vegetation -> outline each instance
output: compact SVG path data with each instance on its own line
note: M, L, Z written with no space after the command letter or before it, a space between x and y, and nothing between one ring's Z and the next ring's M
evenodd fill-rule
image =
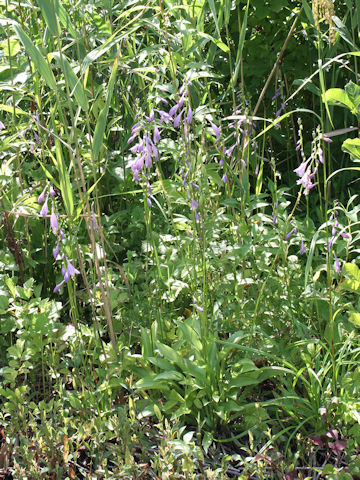
M345 480L360 477L360 342L359 197L357 191L360 156L359 5L355 0L195 0L191 2L90 0L0 0L0 153L1 157L0 190L0 479L296 479L321 478Z

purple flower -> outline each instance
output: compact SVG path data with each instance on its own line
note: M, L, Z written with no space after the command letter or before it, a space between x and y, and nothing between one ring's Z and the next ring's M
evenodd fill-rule
M186 123L190 125L192 122L193 117L193 113L190 105L189 104L188 109L186 120Z
M332 143L333 141L328 137L327 137L324 133L322 137L323 141L324 141L328 143Z
M150 169L152 167L152 163L151 154L149 153L148 152L145 156L145 167Z
M332 236L335 236L336 234L336 229L334 225L332 228Z
M153 139L155 144L159 142L160 140L160 133L158 128L157 125L155 125L154 130Z
M43 203L43 202L45 198L46 191L48 187L49 186L45 186L44 190L42 192L39 196L38 198L38 202L39 204Z
M302 255L304 254L306 250L305 247L303 240L302 238L301 243L300 249L299 253Z
M71 276L73 278L75 275L80 273L71 263L67 257L66 256L67 264L67 268L64 277L66 284Z
M210 123L213 131L216 136L218 142L219 139L220 141L220 135L221 137L220 130L210 119L209 121Z
M63 280L58 284L56 285L53 291L53 293L55 293L60 289L63 284L64 284L65 280Z
M341 272L341 267L337 257L334 251L335 265L334 264L335 269L335 272L338 274L342 273Z
M55 260L56 260L59 253L60 247L59 242L57 242L56 246L53 250L53 256Z
M324 164L323 150L320 148L319 147L318 154L318 155L320 163Z
M301 163L294 171L298 177L303 177L307 169L307 166L311 158L311 156L309 159Z
M96 216L94 212L92 210L91 218L92 216L92 222L93 228L94 230L98 230L98 225L96 220Z
M151 208L152 207L152 203L150 198L148 196L146 197L147 205Z
M340 232L340 234L344 239L348 239L349 237L349 235L344 232Z
M192 199L191 202L191 210L197 210L199 206L198 202L194 199Z
M5 129L5 126L3 122L1 120L0 122L0 130Z
M221 179L224 184L226 184L228 180L228 178L226 174L227 173L225 173L222 178L223 179Z
M155 117L154 110L152 109L148 118L146 115L145 117L148 122L153 122Z
M295 226L285 237L286 242L288 240L289 240L292 235L297 233L297 229Z
M50 196L53 197L55 196L55 191L52 185L50 184L49 188Z
M57 235L58 229L59 228L58 221L56 215L54 211L54 206L52 206L52 210L50 218L50 226L52 230L54 235Z
M43 204L42 208L40 212L40 215L45 218L48 214L49 209L48 206L48 196L47 194L44 205Z
M200 216L196 211L195 213L195 218L197 222L200 222Z
M172 118L169 113L166 112L162 110L156 110L160 115L160 121L161 123L164 122L167 124L168 123L172 120Z
M201 314L204 310L202 307L198 306L195 298L194 297L193 302L195 307Z
M133 134L128 140L127 143L130 144L134 141L137 136L137 133Z
M180 106L178 102L177 104L174 105L169 111L168 115L171 117L173 117L176 113Z
M181 117L181 116L183 112L183 110L181 110L181 111L175 118L173 123L174 127L175 128L176 128L180 125Z
M275 212L272 222L272 224L275 225L277 221L277 215Z

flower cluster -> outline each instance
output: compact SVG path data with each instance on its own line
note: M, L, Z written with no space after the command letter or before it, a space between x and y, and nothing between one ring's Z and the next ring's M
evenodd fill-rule
M302 140L301 136L297 144L297 150L300 150L302 158L302 162L294 171L299 178L296 183L304 188L304 195L308 195L310 191L315 185L312 181L317 173L319 164L324 164L324 160L323 151L321 147L321 140L328 142L332 141L324 135L320 134L320 128L318 127L316 136L312 142L312 147L310 156L307 160L302 148Z
M59 214L55 212L55 191L51 184L47 184L41 193L38 198L38 203L43 205L39 214L44 218L48 217L49 209L49 195L52 203L51 207L50 222L50 227L56 239L56 245L53 251L53 255L55 262L59 257L62 263L61 270L64 279L57 285L55 287L53 291L55 293L60 289L63 284L68 282L70 278L74 278L75 275L80 273L72 264L68 258L63 252L60 256L60 249L65 236L59 225Z

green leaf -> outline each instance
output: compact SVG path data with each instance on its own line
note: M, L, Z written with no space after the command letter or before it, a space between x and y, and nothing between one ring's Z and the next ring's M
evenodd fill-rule
M360 313L354 311L349 313L349 318L348 318L350 322L354 324L355 326L360 327Z
M345 277L351 280L354 280L359 282L360 284L360 271L357 265L353 263L346 263L344 264L342 272Z
M86 113L88 110L88 101L81 81L76 75L72 69L70 64L64 55L62 55L58 52L53 54L53 55L59 65L62 69L66 80L71 90L71 93L73 93L77 102Z
M248 0L246 9L243 20L239 37L239 41L237 50L237 54L235 63L235 67L233 75L231 80L231 84L233 87L236 85L239 74L240 64L241 66L242 53L245 41L245 37L247 28L247 22L249 6L249 0Z
M78 35L76 31L72 25L70 17L65 9L59 1L60 0L54 0L55 9L56 13L58 16L62 25L63 25L64 29L68 31L73 38L78 38Z
M108 113L113 92L115 83L118 65L118 58L117 56L114 62L109 81L105 105L100 113L96 126L94 135L93 144L93 154L96 159L101 148L105 131L107 120Z
M322 96L323 102L330 105L334 105L350 109L355 114L355 106L349 97L345 90L338 88L331 88L325 92Z
M38 3L40 7L42 14L49 29L51 33L55 37L59 35L59 27L55 12L54 4L54 0L38 0Z
M0 314L4 314L7 313L9 305L9 300L7 296L5 295L0 295Z
M350 154L353 160L360 160L360 138L356 138L350 139L350 138L346 140L345 140L342 145L342 150L347 153Z
M182 357L172 348L160 342L156 342L157 347L159 351L165 358L181 367L182 367L184 363Z
M355 108L357 111L360 104L360 86L357 85L351 81L345 85L345 92L346 92L351 102L355 105Z
M53 74L48 64L45 60L37 47L35 46L27 35L17 23L13 25L15 31L24 47L27 53L30 57L39 73L41 76L52 90L56 90L56 82Z

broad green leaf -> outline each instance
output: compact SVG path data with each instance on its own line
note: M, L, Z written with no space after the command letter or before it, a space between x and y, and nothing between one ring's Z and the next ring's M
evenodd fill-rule
M228 388L230 389L234 387L242 387L246 386L255 385L259 383L258 374L257 370L256 372L245 374L241 374L236 377L229 383Z
M118 65L118 58L117 56L114 62L109 81L105 105L100 113L96 126L93 141L93 154L96 159L98 155L102 144L106 126L108 113L113 92L115 83Z
M154 377L154 380L158 381L159 380L179 381L181 381L184 377L180 372L173 370L171 371L166 371L159 374Z
M357 85L351 81L345 85L345 91L347 94L351 102L355 105L355 110L356 108L357 112L360 104L360 86Z
M51 33L55 37L59 35L59 27L55 12L54 4L54 0L38 0L38 3L40 7L42 14L49 29Z
M19 24L15 24L14 29L25 49L28 55L29 55L35 66L41 76L52 90L56 90L56 82L53 74L47 62L46 62L38 48L34 45L26 33L22 29Z
M331 88L325 92L322 96L323 102L332 105L348 108L354 113L355 111L355 106L345 91L345 90L338 88Z
M342 145L342 150L346 152L347 153L349 153L354 160L359 160L360 158L360 138L356 138L350 139L350 138L346 140L345 140Z
M194 347L199 353L202 349L202 344L196 332L191 326L186 323L180 323L179 326L180 329L185 338L191 347Z
M360 313L354 312L350 312L349 314L349 318L348 318L350 322L354 324L354 325L359 327L360 325Z
M64 55L62 55L58 52L53 54L53 55L59 65L62 69L66 80L69 86L71 91L74 95L77 102L86 113L88 110L88 101L81 81L76 75L72 69L70 64Z
M360 283L359 281L347 279L340 283L339 287L343 290L350 291L360 294Z
M157 347L159 351L165 358L181 367L183 366L184 362L181 356L172 348L160 342L156 342Z
M9 300L7 296L5 295L0 295L0 314L5 314L8 310L9 304Z
M354 280L360 283L360 271L357 265L353 263L346 263L343 267L342 273L347 279Z
M149 334L149 331L143 328L141 328L141 344L142 354L145 359L149 358L147 357L152 357L154 354L152 346L151 337Z
M158 389L164 391L168 390L170 387L170 385L161 381L162 380L157 380L153 377L150 376L143 378L136 382L134 386L137 389Z

